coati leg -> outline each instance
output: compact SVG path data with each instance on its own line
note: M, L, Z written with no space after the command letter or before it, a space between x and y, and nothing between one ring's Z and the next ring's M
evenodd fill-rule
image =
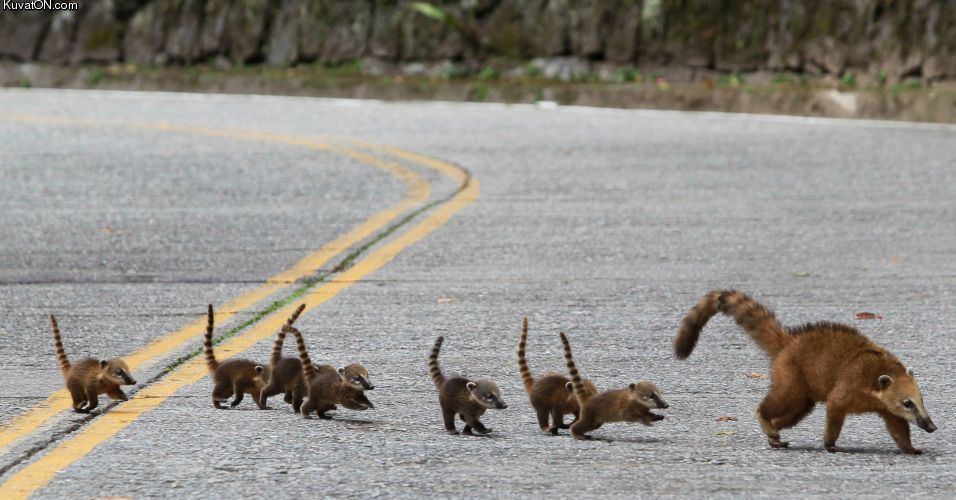
M107 394L109 397L115 400L126 401L129 399L125 393L118 386L114 389L110 390Z
M258 398L256 398L257 404L260 404L260 408L264 408L269 398L278 394L283 391L281 386L273 382L277 379L273 379L275 380L262 389ZM286 391L284 399L286 403L291 403L291 395Z
M288 404L292 404L293 402L293 395L292 391L285 391L284 396L284 402ZM271 394L268 396L267 397L271 397Z
M825 449L829 452L837 452L841 451L835 444L839 437L845 419L846 413L843 409L835 405L827 404L827 411L824 435L824 443Z
M781 430L793 427L801 421L814 410L815 402L811 399L807 399L801 404L793 405L790 409L790 414L776 417L770 420L772 427Z
M467 422L466 428L468 432L464 432L467 434L471 433L472 429L476 432L482 434L489 434L492 430L485 427L480 421L477 417L469 417L466 419L463 415L462 419Z
M310 414L317 409L312 399L312 397L304 402L300 408L301 415L305 418L311 418Z
M304 399L302 395L298 393L293 393L291 397L292 399L291 403L295 413L299 413L301 408L303 404Z
M233 394L231 381L221 381L216 384L212 393L212 398L215 409L224 409L221 403L227 400Z
M261 398L261 389L253 389L251 392L251 396L259 408L262 410L270 409L266 404L265 400Z
M542 432L550 432L554 433L549 425L549 412L547 408L536 408L536 413L539 426Z
M230 404L230 408L234 408L241 403L244 398L244 392L238 388L234 388L234 399Z
M806 393L805 388L793 383L788 379L781 376L774 380L769 394L762 400L757 410L757 416L762 430L767 435L770 446L774 448L787 448L789 443L781 440L779 431L781 427L774 425L774 421L786 421L797 417L796 413L801 413L805 411L804 401L809 398L802 396ZM794 400L801 402L794 406ZM806 414L805 412L797 421Z
M471 424L470 426L465 418L464 415L459 414L460 419L465 423L462 432L463 435L473 435Z
M552 424L549 430L552 435L558 435L558 430L564 425L563 420L563 413L556 408L552 408L551 413L551 418Z
M88 413L92 410L98 406L98 398L96 386L92 385L86 389L86 396L88 404L83 410L84 413Z
M887 412L880 412L881 417L884 419L887 429L901 451L910 454L922 454L922 451L913 447L911 443L909 423L904 419Z
M455 422L454 420L455 414L454 410L442 407L442 411L443 419L445 428L447 433L451 435L457 435L458 433L455 427Z

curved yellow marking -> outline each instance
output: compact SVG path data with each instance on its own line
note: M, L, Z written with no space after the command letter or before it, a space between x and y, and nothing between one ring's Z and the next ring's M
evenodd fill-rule
M357 227L307 255L286 271L274 276L258 287L235 298L218 308L215 322L222 324L239 312L256 304L300 279L314 274L338 254L372 235L410 209L427 201L431 191L430 183L420 174L397 163L384 160L351 148L337 147L304 137L244 130L226 130L161 123L129 122L112 122L49 116L0 114L0 118L12 121L52 125L89 126L115 126L245 140L273 142L335 153L378 168L402 180L405 184L406 194L400 202L375 214ZM69 391L59 388L44 401L0 426L0 451L16 441L32 433L49 420L72 406ZM132 372L205 333L206 321L203 317L179 330L154 340L124 358Z
M183 364L161 380L137 393L129 400L97 418L72 437L66 440L34 462L20 470L0 486L8 500L26 498L50 482L57 472L66 468L87 454L100 444L131 424L145 412L156 407L180 389L199 380L208 374L203 357L197 357ZM370 274L382 268L404 250L443 225L456 213L479 197L479 182L458 167L438 160L429 159L433 164L422 164L443 172L456 171L455 177L464 180L461 190L447 202L439 206L421 221L395 238L372 252L332 280L318 287L304 297L305 307L303 314L319 306ZM270 338L282 325L298 304L294 303L286 306L243 333L228 340L216 348L217 357L224 360L250 348L259 341ZM411 157L426 158L409 152L403 152Z

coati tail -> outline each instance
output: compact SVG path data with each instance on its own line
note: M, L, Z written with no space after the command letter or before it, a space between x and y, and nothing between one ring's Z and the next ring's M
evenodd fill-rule
M535 381L526 361L526 343L528 332L528 321L526 316L522 322L521 332L517 351L519 370L525 390L529 394L530 394Z
M207 326L204 338L204 342L203 346L204 350L204 354L208 370L212 375L219 367L219 363L216 358L214 353L213 346L214 316L213 306L209 303L207 314Z
M438 362L439 353L444 340L444 336L440 336L436 340L429 356L429 363L430 375L434 384L435 384L438 389L441 389L445 381L445 379Z
M790 342L791 338L776 318L774 313L744 293L734 290L722 290L708 292L698 304L693 307L682 321L674 345L675 356L680 359L685 359L691 354L698 340L701 331L711 317L719 312L732 317L771 358L775 356Z
M291 333L295 336L298 353L302 366L304 378L309 382L313 380L317 374L316 370L309 357L301 332L296 328L289 326L283 327L283 332Z
M561 332L560 335L564 350L564 354L572 385L575 395L579 402L583 402L587 397L582 379L574 361L569 341L565 333Z
M306 304L302 302L296 309L293 313L288 319L285 326L292 326L293 324L301 314L304 309Z
M270 359L270 365L274 367L281 361L282 355L282 350L285 338L287 331L283 327L277 334L274 344ZM289 326L288 324L285 326Z
M54 336L55 349L61 371L65 377L68 372L70 371L71 365L63 346L60 332L55 318L51 313L50 318Z

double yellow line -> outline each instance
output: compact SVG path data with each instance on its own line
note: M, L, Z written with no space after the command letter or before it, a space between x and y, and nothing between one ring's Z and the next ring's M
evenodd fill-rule
M314 273L336 255L370 236L408 210L425 202L430 195L430 185L422 176L400 165L351 148L337 148L301 137L245 131L228 131L166 124L126 123L131 127L241 139L264 140L336 152L382 169L402 179L406 183L407 195L396 205L376 214L360 226L302 259L290 269L268 280L264 285L231 301L216 318L221 321L273 294L287 284ZM128 401L107 412L34 462L20 470L0 486L4 498L25 498L48 483L56 473L87 454L98 445L132 423L145 412L156 407L177 391L207 375L202 358L193 358L156 383L139 391ZM457 181L461 187L451 198L409 229L375 250L329 282L310 290L304 298L305 313L329 300L351 285L383 267L402 251L443 225L458 211L478 198L479 183L459 167L428 157L399 149L352 141L356 145L386 154L433 169ZM70 406L69 396L64 389L50 396L46 403L13 420L0 431L0 448L32 432L49 419ZM245 332L227 341L216 349L224 359L251 348L256 342L271 337L291 313L294 303L278 310ZM129 356L127 360L132 369L197 337L203 331L204 321L198 320L180 331L167 335ZM76 125L100 125L104 123L60 118L17 115L11 118L22 121Z

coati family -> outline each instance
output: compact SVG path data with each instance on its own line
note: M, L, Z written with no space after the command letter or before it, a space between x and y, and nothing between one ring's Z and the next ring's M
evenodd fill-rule
M896 356L870 340L853 327L837 323L824 322L810 323L795 327L783 327L770 310L744 293L733 290L716 290L708 293L693 307L682 321L673 345L676 358L685 359L691 354L706 323L718 312L733 317L736 322L771 359L772 387L757 409L758 421L772 448L786 448L788 443L781 440L780 431L794 426L811 412L817 402L825 402L827 410L823 441L826 451L839 451L836 445L845 417L850 414L876 413L882 417L891 436L903 453L918 454L922 452L911 445L909 423L913 424L930 433L937 429L924 406L920 390L911 370L904 366Z
M795 426L821 402L827 407L823 447L833 453L846 415L874 412L882 417L892 438L904 453L921 454L911 443L909 427L911 423L930 433L937 429L927 411L912 370L903 365L898 358L849 325L820 322L785 328L770 310L744 293L733 290L717 290L707 293L683 318L672 346L677 359L687 359L694 349L704 326L718 312L732 317L771 359L772 387L757 409L757 418L772 448L786 448L779 431ZM355 363L339 368L311 363L301 331L292 326L305 307L299 306L276 335L270 360L266 365L242 358L218 362L213 349L214 311L209 304L203 353L213 381L212 404L219 409L232 396L230 407L236 407L248 393L263 410L269 397L284 392L284 400L306 419L313 413L326 420L326 413L340 406L359 411L375 408L364 392L373 389L366 367ZM591 439L591 432L610 422L637 422L648 426L665 418L651 410L669 408L654 382L640 381L619 389L599 393L594 383L581 378L566 334L560 333L568 376L549 371L536 380L526 361L528 320L523 318L518 347L518 369L541 431L556 435L561 428L569 428L574 439ZM430 377L437 390L445 431L457 435L456 416L464 422L463 434L487 434L491 432L479 419L489 409L507 409L497 385L492 380L445 376L437 360L445 337L437 337L428 357ZM65 352L56 319L50 315L57 358L76 412L87 413L98 406L98 394L108 394L112 399L128 400L120 386L136 384L122 359L99 360L88 357L72 365ZM289 333L295 337L298 357L282 357L283 341ZM570 424L563 423L566 414L575 416Z

